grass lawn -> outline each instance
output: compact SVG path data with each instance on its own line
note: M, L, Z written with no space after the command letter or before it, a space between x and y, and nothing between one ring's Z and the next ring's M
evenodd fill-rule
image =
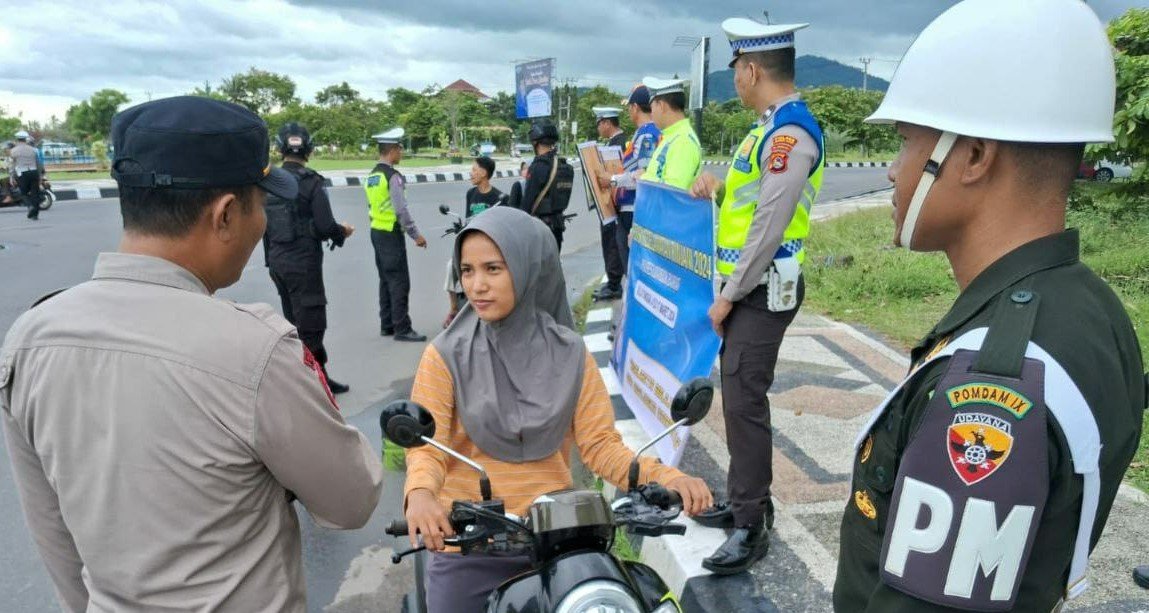
M807 242L808 256L806 271L808 289L806 301L808 306L833 318L867 327L908 348L927 332L946 312L958 293L946 259L940 254L914 254L890 247L894 227L887 207L852 214L817 224ZM1149 346L1149 239L1149 215L1121 215L1095 210L1070 210L1068 224L1081 230L1083 261L1110 283L1124 303L1137 331L1144 357ZM1149 491L1149 436L1142 435L1140 447L1125 478L1142 490ZM855 257L851 267L818 267L827 255ZM1086 185L1078 188L1103 200L1113 201L1104 187ZM1148 413L1143 428L1149 432Z

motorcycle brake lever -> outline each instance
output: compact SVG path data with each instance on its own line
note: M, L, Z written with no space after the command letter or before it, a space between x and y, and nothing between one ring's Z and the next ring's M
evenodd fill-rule
M406 556L426 550L426 546L421 545L420 546L400 552L392 554L391 558L392 564L399 564L402 560Z

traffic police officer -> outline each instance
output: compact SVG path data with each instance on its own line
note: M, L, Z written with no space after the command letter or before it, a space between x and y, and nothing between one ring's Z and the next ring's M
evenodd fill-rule
M996 0L964 0L933 20L906 53L880 106L868 122L895 124L904 144L892 169L897 244L913 251L944 251L961 292L949 311L913 350L910 373L871 417L858 437L850 496L842 520L840 557L833 599L837 611L1052 611L1086 590L1089 553L1101 534L1123 475L1137 449L1147 388L1137 336L1122 303L1106 283L1079 261L1079 232L1065 229L1065 206L1086 142L1112 142L1116 76L1109 40L1089 5L1077 0L1002 3Z
M379 150L379 162L366 179L365 186L371 222L371 236L379 278L380 330L382 336L394 336L396 341L411 342L423 342L427 337L413 330L408 308L410 281L404 233L420 247L425 248L428 243L419 231L409 211L405 197L405 178L395 167L403 157L402 138L406 135L402 127L374 135Z
M600 227L601 241L607 279L606 283L593 293L594 300L612 300L622 297L621 281L626 272L622 261L617 238L618 217L617 212L615 217L604 219ZM599 137L606 140L609 147L618 147L620 156L626 145L625 133L620 128L619 116L621 112L620 108L595 106L591 109L596 118L596 127Z
M662 135L662 140L653 153L651 161L642 179L653 182L666 184L689 190L701 171L702 157L700 142L686 114L685 80L670 80L648 77L642 81L651 93L651 117Z
M323 341L327 324L325 291L323 277L323 242L330 240L333 247L341 247L354 230L351 225L337 223L334 219L323 176L305 166L314 146L305 127L293 122L283 125L277 134L276 145L284 159L282 168L292 174L299 184L297 199L288 200L272 195L266 200L267 228L264 238L265 258L271 276L281 300L284 315L298 330L300 338L326 373L328 357ZM327 376L327 381L332 392L338 394L348 392L350 387Z
M258 116L237 104L189 96L152 101L119 112L111 128L124 231L118 252L98 255L92 280L46 298L12 324L0 353L0 419L25 519L65 611L305 611L307 606L296 499L326 528L360 528L371 516L381 492L382 469L368 440L341 417L318 366L287 321L266 304L242 305L212 295L238 281L265 229L264 192L292 200L298 185L290 173L270 166L268 128Z
M772 481L772 436L768 395L783 337L805 297L800 266L805 256L803 242L809 230L809 211L822 184L824 154L822 130L794 88L794 32L807 24L766 25L738 17L722 23L734 53L735 87L743 103L761 115L759 120L740 145L724 182L709 174L703 174L693 188L695 196L716 197L719 207L716 267L723 285L709 312L712 324L724 341L720 360L723 404L730 461L728 480L729 500L703 514L702 521L736 528L725 543L702 565L716 574L732 574L745 570L766 553L774 513L769 491Z
M27 218L31 220L37 220L40 212L42 164L39 157L39 151L29 143L30 139L29 133L20 129L15 135L17 142L15 146L9 150L8 154L11 159L12 177L21 191L23 200L28 209Z

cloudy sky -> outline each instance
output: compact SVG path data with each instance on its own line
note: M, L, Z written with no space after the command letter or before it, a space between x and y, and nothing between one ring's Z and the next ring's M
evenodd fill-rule
M133 102L185 93L206 81L212 84L252 66L292 76L298 86L297 95L308 100L325 85L346 81L368 97L383 98L387 89L400 86L418 90L432 83L446 84L463 77L488 93L513 90L514 64L517 60L556 57L558 78L575 79L581 85L604 84L623 92L644 75L686 74L689 69L689 50L672 46L677 36L713 36L712 70L723 68L729 51L719 25L728 16L760 17L768 9L773 23L808 22L812 25L799 34L799 53L825 56L856 66L862 56L875 58L870 71L887 79L915 34L954 0L808 0L804 1L696 0L336 0L51 0L22 2L16 19L0 20L0 108L42 121L107 86L127 92ZM1089 4L1106 21L1145 0L1089 0Z

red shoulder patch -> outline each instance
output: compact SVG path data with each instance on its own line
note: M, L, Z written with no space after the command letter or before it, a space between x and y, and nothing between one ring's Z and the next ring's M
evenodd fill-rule
M315 372L328 398L338 412L339 407L334 396L329 387L326 376L322 367L308 348L304 345L304 364L309 368Z
M767 161L767 167L769 171L774 174L781 174L787 171L789 152L776 151L771 153Z

